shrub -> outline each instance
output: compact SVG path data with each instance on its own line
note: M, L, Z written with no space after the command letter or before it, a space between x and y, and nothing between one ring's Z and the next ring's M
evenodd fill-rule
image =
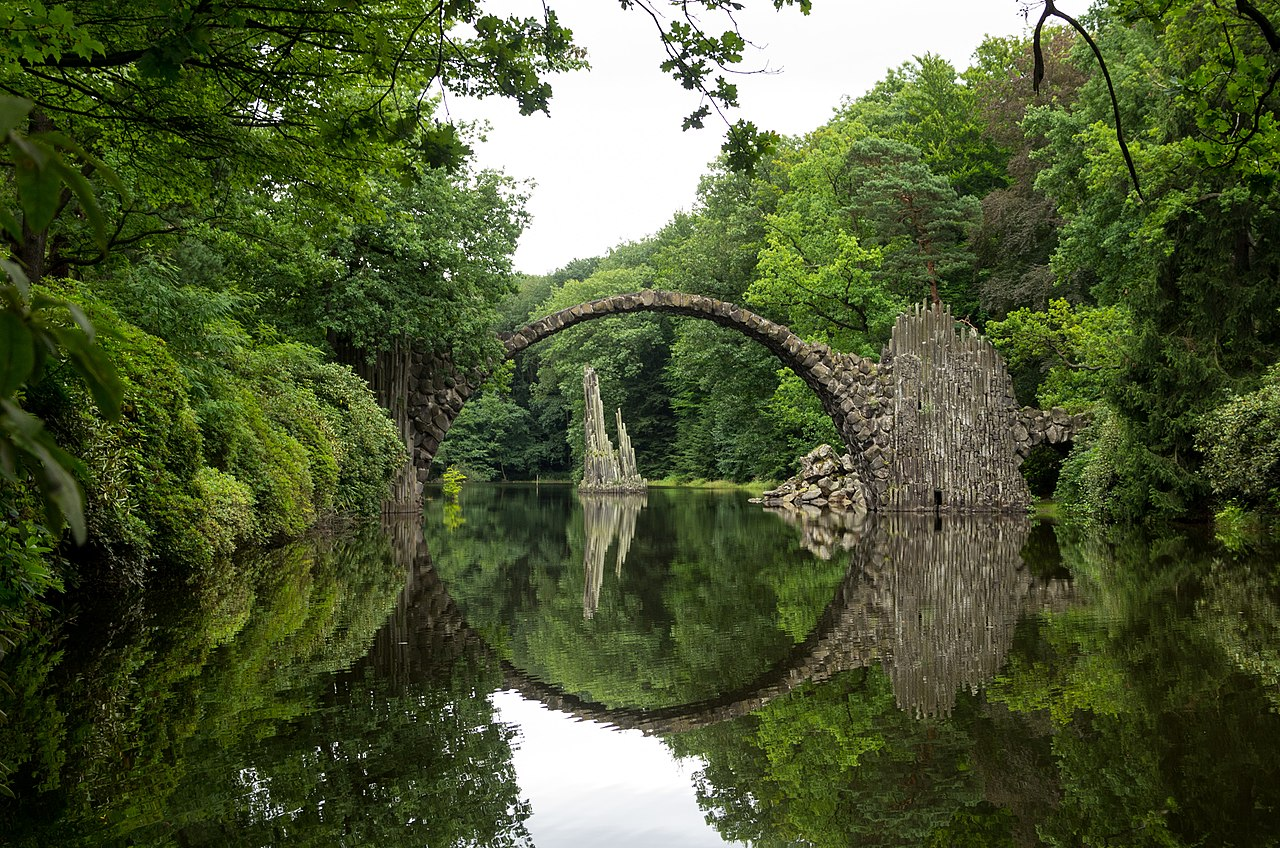
M449 466L443 474L443 493L447 500L452 502L456 502L461 492L463 483L467 480L465 473L455 466Z
M1173 460L1153 453L1133 433L1133 425L1106 407L1099 407L1089 428L1077 437L1071 452L1062 464L1055 495L1066 518L1107 523L1137 523L1166 521L1182 517L1204 498L1204 486Z
M407 460L407 453L395 425L386 412L378 406L366 383L347 366L321 362L317 352L308 350L310 355L293 359L290 364L290 374L314 396L331 442L332 456L336 463L336 491L332 501L332 508L341 515L375 516L387 494L388 486L398 468Z
M1261 387L1250 393L1235 396L1203 418L1197 433L1196 447L1205 454L1204 472L1216 496L1224 500L1237 499L1245 504L1273 508L1280 507L1280 364L1266 371Z
M201 429L207 436L207 458L211 466L245 483L253 492L256 520L253 529L254 541L263 543L298 535L313 523L316 517L312 499L313 485L306 447L271 421L254 391L229 378L212 388L212 399L197 408Z
M375 514L405 453L395 428L363 382L346 367L325 364L316 349L294 344L255 344L249 334L225 316L219 316L217 356L205 350L198 332L185 324L182 350L200 362L178 363L165 341L120 319L113 310L73 283L61 282L59 294L81 303L98 328L105 353L117 369L124 390L120 420L112 423L99 416L88 391L63 369L52 369L28 393L27 404L45 420L57 440L82 461L89 543L74 556L101 566L115 582L142 583L162 561L200 571L244 544L273 542L302 534L320 517L334 512Z
M254 492L249 485L214 468L204 467L195 476L194 484L202 506L198 529L214 548L215 554L226 555L252 540L255 534Z
M41 599L50 590L61 591L63 587L60 571L60 561L54 554L55 539L46 528L33 520L6 516L5 522L0 525L0 659L15 645L33 617L46 609Z
M109 309L76 293L96 324L105 353L113 364L124 388L119 422L102 419L85 388L61 371L52 371L32 389L31 397L62 444L82 460L89 542L76 559L96 561L119 581L138 583L156 560L172 560L199 568L209 563L213 549L196 528L199 510L192 479L203 465L201 434L188 400L188 383L162 341L118 319Z
M227 369L206 388L210 399L199 406L200 424L205 433L209 463L252 486L260 515L256 535L261 541L296 535L320 517L335 513L367 516L376 514L392 477L406 455L394 425L374 400L366 384L347 367L322 362L316 349L291 343L239 350Z

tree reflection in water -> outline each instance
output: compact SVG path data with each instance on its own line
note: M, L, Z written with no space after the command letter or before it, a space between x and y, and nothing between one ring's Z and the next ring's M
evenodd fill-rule
M110 599L86 599L78 620L44 638L29 640L7 658L4 669L16 688L0 692L0 760L12 766L14 798L0 798L0 844L7 846L203 846L373 845L506 846L529 844L523 822L529 815L511 768L511 729L497 721L486 694L501 682L496 669L480 652L438 638L420 646L430 655L423 674L404 674L386 652L406 635L381 627L392 607L412 596L400 591L407 566L425 554L413 526L399 526L388 536L372 528L336 539L319 538L265 554L223 576L217 585L143 598L135 615L124 618ZM379 648L365 655L376 631Z
M640 722L680 756L696 757L698 801L721 835L760 846L925 845L1276 846L1280 838L1280 591L1274 549L1236 553L1186 533L1089 532L974 518L886 518L796 529L730 497L651 491L647 507L617 517L619 554L609 574L607 531L593 544L571 490L549 494L499 490L464 493L465 524L446 531L438 515L392 528L283 549L229 573L216 585L157 598L133 611L86 603L75 626L29 641L4 659L13 692L0 692L0 758L13 766L14 799L0 799L1 844L18 846L381 844L502 845L527 843L525 804L510 763L514 729L498 721L488 695L511 686L589 718ZM797 538L834 558L815 559ZM605 591L584 590L593 573Z

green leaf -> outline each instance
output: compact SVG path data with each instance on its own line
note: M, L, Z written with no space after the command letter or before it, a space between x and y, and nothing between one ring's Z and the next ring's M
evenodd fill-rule
M33 107L33 103L25 99L5 95L0 97L0 137L6 136L10 132L21 127L26 123L27 117Z
M80 462L57 446L39 418L26 412L10 401L0 400L0 445L4 445L3 455L5 471L12 473L19 466L23 467L35 481L45 502L47 520L50 527L56 529L65 522L70 528L77 544L82 544L87 536L81 489L72 472L84 470Z
M123 385L102 348L92 343L86 335L78 330L65 328L53 328L52 333L67 354L74 368L84 381L101 413L111 421L118 418L124 390Z
M91 343L95 340L95 330L91 321L78 304L68 301L64 304L75 322L85 334L88 339Z
M30 288L30 284L25 272L20 265L13 261L5 258L0 258L0 267L20 293L21 297L25 299L29 294Z
M24 384L34 368L35 362L34 345L31 332L20 316L11 311L0 312L0 397L8 397Z
M0 207L0 228L16 242L21 241L22 235L21 226L17 219L8 208Z
M26 227L35 232L43 231L50 225L58 209L62 185L61 175L50 164L50 160L57 155L54 151L46 149L33 151L36 155L26 152L30 145L23 145L23 152L28 155L15 156L15 177L20 201L26 220Z
M79 171L66 165L60 158L50 159L48 168L55 174L71 189L80 202L81 207L93 230L95 243L104 254L107 248L106 225L105 219L90 183Z
M81 145L72 138L63 133L54 131L47 131L39 134L36 138L54 148L67 151L94 168L96 174L115 190L120 197L127 202L130 196L128 190L115 172L100 159L89 152Z

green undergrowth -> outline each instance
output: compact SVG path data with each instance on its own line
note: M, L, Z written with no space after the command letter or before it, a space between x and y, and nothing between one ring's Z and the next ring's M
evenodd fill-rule
M76 475L83 488L88 542L79 548L29 531L40 520L39 501L24 484L0 481L0 511L8 527L21 529L5 536L0 590L0 644L16 642L38 607L42 592L89 576L116 585L141 585L155 576L192 580L215 572L232 552L298 537L321 521L340 516L375 516L404 451L395 429L362 380L347 367L325 362L320 351L257 331L253 334L224 314L194 327L153 315L145 328L130 320L129 305L110 303L85 284L60 283L51 292L83 305L124 388L120 419L112 423L100 415L88 391L68 369L51 368L25 390L24 405L43 419L61 446L80 461ZM165 327L185 327L182 338L164 339Z
M1058 503L1049 499L1040 499L1033 502L1031 509L1033 517L1040 520L1055 521L1060 518L1060 507Z

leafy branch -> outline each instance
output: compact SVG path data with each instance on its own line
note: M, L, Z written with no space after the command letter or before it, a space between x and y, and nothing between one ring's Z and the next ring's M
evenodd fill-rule
M722 149L732 170L749 172L755 165L779 140L777 133L759 130L754 123L741 119L731 123L724 110L738 107L738 89L724 74L763 73L735 68L743 61L745 49L750 43L742 34L734 13L744 9L744 3L736 0L676 0L671 4L679 8L679 18L668 23L658 11L653 0L620 0L623 9L639 9L649 17L658 31L667 57L660 66L662 71L669 74L686 89L700 93L703 102L682 121L683 130L701 128L713 111L729 129ZM710 33L695 12L699 8L724 14L730 25L718 36ZM811 10L811 0L772 0L775 10L796 4L806 16Z
M124 388L101 347L96 344L93 324L77 305L32 290L26 268L9 256L0 256L0 385L0 478L16 484L31 478L44 499L48 527L55 530L67 523L77 544L86 539L82 492L75 476L81 464L58 446L39 418L21 408L23 388L39 379L47 363L65 361L83 380L100 412L111 420L118 417ZM113 182L116 178L66 136L49 131L27 134L20 128L31 120L33 103L16 98L0 96L0 141L13 170L21 221L11 210L0 208L0 225L11 244L20 245L34 232L43 232L67 200L67 192L76 197L100 247L106 244L105 218L85 175L66 160L67 153L75 156Z

